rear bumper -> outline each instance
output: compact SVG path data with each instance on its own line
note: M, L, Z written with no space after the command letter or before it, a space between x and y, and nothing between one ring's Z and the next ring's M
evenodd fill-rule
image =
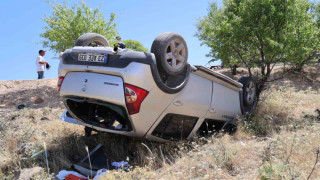
M115 130L107 129L100 127L92 125L93 124L86 123L80 120L74 118L67 115L68 111L66 109L63 114L61 116L60 120L70 123L80 125L89 127L98 131L107 132L111 133L124 135L128 136L132 136L139 137L136 132L132 131L119 131Z

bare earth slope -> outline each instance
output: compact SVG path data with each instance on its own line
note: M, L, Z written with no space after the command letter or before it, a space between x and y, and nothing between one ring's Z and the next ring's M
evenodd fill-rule
M29 80L7 81L0 81L0 113L12 112L12 111L16 110L19 104L23 104L33 109L43 108L44 107L55 108L62 107L61 100L56 88L57 84L57 79L43 79L41 80ZM41 98L43 101L42 103Z

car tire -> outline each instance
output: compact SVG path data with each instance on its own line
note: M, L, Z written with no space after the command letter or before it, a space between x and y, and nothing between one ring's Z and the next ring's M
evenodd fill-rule
M109 45L109 43L107 39L103 36L99 34L95 33L87 33L85 34L84 34L78 38L75 42L75 46L91 46L91 43L94 42L99 46L103 46L108 47Z
M257 96L256 91L257 89L256 84L251 77L241 77L238 82L242 84L243 85L242 89L243 107L245 113L251 113L254 109L256 107L257 101Z
M186 67L187 63L188 55L188 48L186 42L182 36L176 33L169 32L165 32L157 36L153 42L151 49L151 51L155 56L157 62L158 70L163 71L169 75L176 75L184 71Z

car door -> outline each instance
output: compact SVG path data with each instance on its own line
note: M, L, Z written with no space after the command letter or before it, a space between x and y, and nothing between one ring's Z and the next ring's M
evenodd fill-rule
M157 120L148 132L148 136L152 135L153 136L161 138L168 139L172 138L176 140L187 138L190 134L196 125L199 124L201 119L207 112L211 103L212 85L212 81L191 73L187 85L181 92L177 94L173 101Z
M213 120L221 120L225 121L234 119L237 115L241 115L240 103L239 92L215 82L213 82L212 94L212 98L210 107L208 112L205 116L205 118Z
M205 78L195 75L191 73L187 84L185 88L175 97L173 101L169 106L166 111L168 113L178 114L199 117L201 117L205 115L211 103L212 85L212 81L209 80Z

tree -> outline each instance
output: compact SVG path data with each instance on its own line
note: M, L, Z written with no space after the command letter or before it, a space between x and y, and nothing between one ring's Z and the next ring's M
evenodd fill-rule
M309 3L305 3L304 1L298 1L299 5L302 9L294 12L294 16L297 16L292 20L294 21L293 26L294 31L290 31L288 34L290 41L290 47L291 51L286 52L287 57L286 58L294 67L296 71L301 71L304 65L308 63L316 57L319 52L320 46L320 40L319 42L320 34L319 27L317 27L316 14L317 16L314 4Z
M229 38L232 34L229 28L231 27L226 24L226 17L224 13L224 8L218 9L216 3L210 3L208 10L208 15L204 17L199 21L197 25L198 31L196 35L202 41L202 45L206 45L212 49L206 57L212 57L211 62L221 60L223 66L228 67L232 69L234 76L236 72L236 66L240 63L239 58L237 54L232 47L235 46L234 42L230 42Z
M275 65L282 62L296 62L302 59L307 59L317 48L318 38L313 40L317 43L309 43L310 38L316 37L319 31L315 24L315 19L312 13L312 4L305 0L224 0L224 7L219 9L215 3L211 3L208 11L208 15L199 20L197 25L198 31L196 35L203 43L212 49L209 55L216 60L220 59L223 63L232 64L241 64L247 67L250 76L253 76L252 67L260 68L255 77L258 87L257 92L258 98ZM299 47L305 51L298 51Z
M44 47L50 48L52 50L58 53L74 46L74 41L83 34L91 32L100 34L104 36L109 40L113 41L114 37L117 36L116 25L114 21L115 19L115 14L111 13L109 18L107 21L104 17L103 14L99 12L101 8L91 9L82 1L79 6L75 4L70 7L67 3L61 4L50 4L52 8L52 16L43 18L46 24L44 28L45 32L39 35L45 39L42 42Z
M139 41L133 40L125 40L123 41L126 46L126 48L131 49L137 51L148 52L148 49L143 46Z

